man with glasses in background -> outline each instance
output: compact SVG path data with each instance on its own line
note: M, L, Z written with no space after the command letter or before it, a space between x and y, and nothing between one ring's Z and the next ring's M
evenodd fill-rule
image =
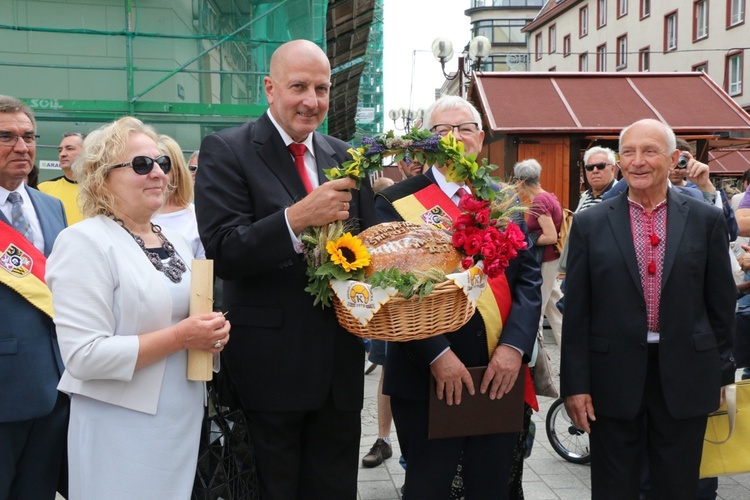
M579 203L575 211L576 213L586 209L602 200L602 195L612 188L615 183L616 171L616 160L614 151L608 148L594 146L585 152L584 157L584 168L586 180L589 187L581 196Z
M26 189L24 182L34 163L38 136L32 111L26 104L12 97L0 95L0 253L0 317L4 319L0 332L0 392L2 399L0 406L0 498L54 500L65 452L69 404L68 396L56 390L63 368L53 322L51 294L45 283L45 264L57 235L66 225L65 211L59 200L33 189Z
M83 150L83 142L85 135L78 132L65 132L58 148L58 156L60 167L63 172L62 176L40 183L38 189L42 192L61 200L65 209L67 221L69 225L73 224L82 220L82 214L77 200L78 194L78 184L74 178L72 171L72 166L75 161Z
M586 181L589 187L580 197L575 213L578 213L601 202L604 196L616 183L616 157L614 151L604 147L594 146L585 152L583 157ZM566 238L558 263L558 274L565 274L567 265L568 251L568 242ZM560 288L564 294L565 287L563 283ZM557 303L563 297L554 297ZM560 302L558 308L563 307Z

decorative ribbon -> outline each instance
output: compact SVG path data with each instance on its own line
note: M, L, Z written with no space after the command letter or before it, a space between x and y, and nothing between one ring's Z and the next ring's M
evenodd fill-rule
M46 257L39 250L17 231L3 221L0 221L0 282L14 290L45 314L52 318L54 314L52 302L52 295L45 281Z
M452 229L452 224L461 213L457 206L451 200L437 185L430 183L430 185L412 194L404 196L391 202L394 208L405 221L421 224L431 224L438 228L446 230ZM483 320L485 327L488 356L490 360L500 339L504 322L510 313L512 301L509 285L504 274L488 280L488 284L477 303L477 308ZM528 366L519 374L525 378L524 393L525 402L535 410L539 408Z

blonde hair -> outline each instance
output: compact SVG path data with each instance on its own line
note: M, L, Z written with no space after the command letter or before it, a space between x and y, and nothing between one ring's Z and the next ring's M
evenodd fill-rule
M83 151L73 164L72 169L79 184L79 192L78 199L83 217L92 217L98 215L105 215L111 212L114 206L114 197L106 182L107 177L111 167L119 163L123 155L127 152L130 138L134 134L144 134L157 143L159 139L154 129L150 126L133 117L123 117L116 121L103 126L88 135L83 144Z
M168 201L177 206L184 208L188 207L193 200L193 188L192 179L179 144L175 140L169 136L162 134L158 136L158 147L163 154L170 157L172 166L169 176L168 193Z

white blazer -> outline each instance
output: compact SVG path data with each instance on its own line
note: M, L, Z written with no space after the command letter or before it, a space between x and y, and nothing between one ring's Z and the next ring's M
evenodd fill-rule
M47 263L46 280L52 292L58 340L65 368L57 389L68 394L78 394L123 407L151 414L156 414L166 359L135 370L139 346L137 335L165 328L171 324L172 300L162 273L156 270L130 235L114 221L104 216L97 216L82 221L63 230L58 237ZM189 268L193 257L191 249L181 236L164 228L164 234ZM190 269L182 275L180 286L190 287Z

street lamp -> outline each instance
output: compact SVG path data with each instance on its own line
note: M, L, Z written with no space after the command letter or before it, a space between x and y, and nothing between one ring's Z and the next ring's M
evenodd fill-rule
M412 129L413 126L419 126L424 115L424 110L422 109L412 110L404 108L393 109L388 112L388 116L394 123L394 127L398 130L402 130L408 132ZM400 127L397 124L397 120L402 120L404 126Z
M434 40L432 44L432 51L434 56L440 63L445 78L450 81L459 78L459 95L464 98L464 78L470 80L472 71L476 71L480 68L482 60L489 55L491 48L491 44L488 38L480 35L475 37L470 41L468 53L461 54L458 59L458 69L455 74L451 75L445 72L445 63L451 60L454 54L453 47L451 41L443 37L439 37Z

